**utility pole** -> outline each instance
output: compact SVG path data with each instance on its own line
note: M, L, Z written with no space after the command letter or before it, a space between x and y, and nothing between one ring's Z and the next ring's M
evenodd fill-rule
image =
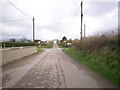
M84 23L84 39L85 37L85 33L86 25Z
M33 43L35 39L35 27L34 24L35 26L34 18L33 16Z
M60 41L61 39L61 33L60 35Z
M81 0L81 50L82 48L82 32L83 20L83 14L82 10L83 4Z

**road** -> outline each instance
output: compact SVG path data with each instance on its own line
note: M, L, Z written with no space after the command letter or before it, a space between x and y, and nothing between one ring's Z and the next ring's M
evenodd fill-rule
M39 54L35 54L21 59L13 62L7 65L2 68L2 83L3 88L112 88L117 87L103 77L97 73L85 66L72 59L63 52L62 49L58 48L59 47L55 47L51 49L45 49L45 51L43 53Z

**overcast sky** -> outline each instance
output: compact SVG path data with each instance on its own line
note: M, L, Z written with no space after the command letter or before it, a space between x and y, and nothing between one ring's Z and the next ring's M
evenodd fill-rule
M69 39L72 38L72 39L79 38L80 36L80 13L81 11L80 6L81 0L8 0L23 12L23 13L22 13L14 7L6 0L0 0L0 25L2 30L2 34L0 36L1 37L4 39L9 39L14 37L17 38L25 37L32 40L32 20L29 18L33 18L34 15L35 19L35 39L46 40L59 39L65 36ZM116 30L116 29L118 26L118 0L83 0L83 23L86 24L86 36L88 36L92 35L96 33L104 32L108 30ZM24 13L28 15L27 16L23 14Z

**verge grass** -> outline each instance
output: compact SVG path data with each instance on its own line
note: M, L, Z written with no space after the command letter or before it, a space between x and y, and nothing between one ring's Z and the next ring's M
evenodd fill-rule
M37 47L37 53L42 53L44 50L39 47Z
M84 39L83 44L83 49L81 50L80 44L79 42L81 41L74 42L72 43L72 47L70 48L65 48L64 51L66 53L70 56L76 60L80 61L80 63L84 64L90 68L94 70L102 75L107 79L111 81L115 84L120 86L120 80L119 61L118 63L119 57L118 53L119 47L117 37L118 36L106 37L105 35L101 37L91 37Z
M44 48L52 48L53 46L53 44L45 44L47 45L42 45L39 47Z

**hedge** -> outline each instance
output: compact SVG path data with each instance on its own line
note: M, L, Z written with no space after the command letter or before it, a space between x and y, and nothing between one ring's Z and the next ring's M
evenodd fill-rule
M31 42L27 42L29 43L23 42L2 42L2 47L15 47L28 46L35 46L36 44L37 43Z

